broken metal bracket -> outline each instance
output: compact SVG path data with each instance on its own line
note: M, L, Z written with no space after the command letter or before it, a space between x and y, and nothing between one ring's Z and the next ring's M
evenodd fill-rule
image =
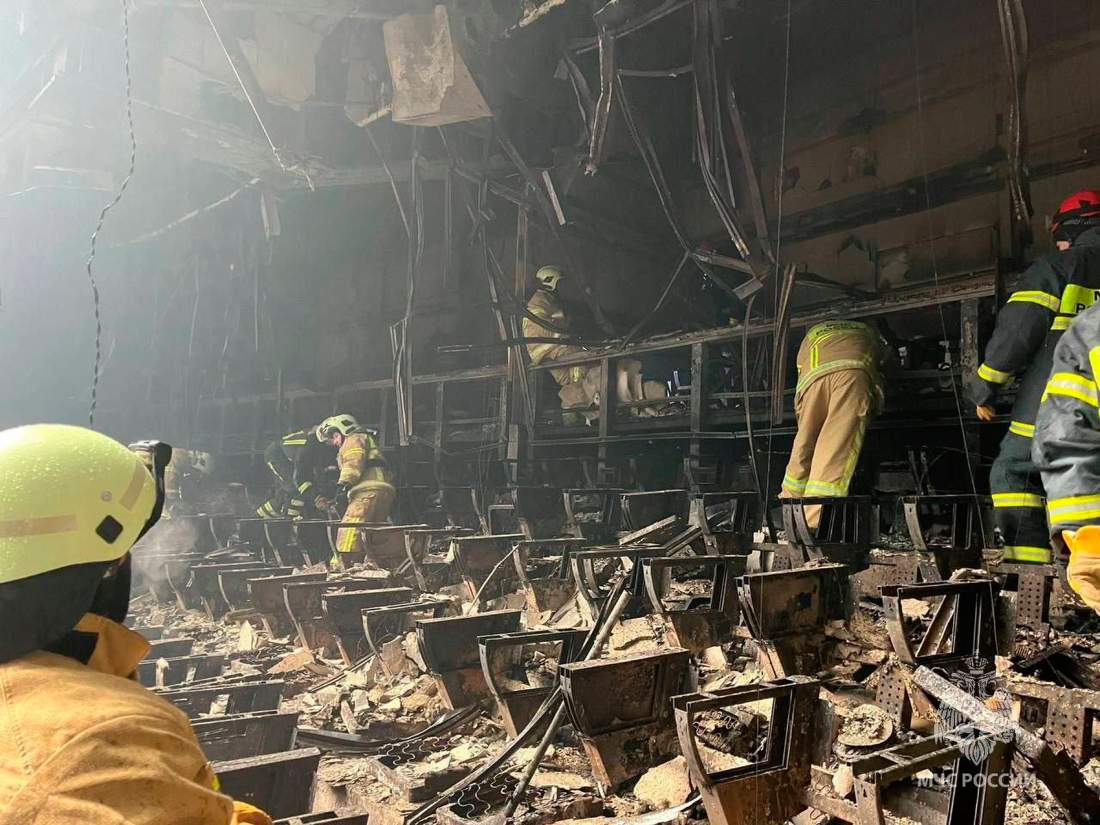
M753 639L757 641L759 664L770 679L779 679L799 674L816 673L821 669L824 629L827 622L847 618L849 589L847 571L843 565L833 564L775 572L747 574L738 580L738 592L744 623Z
M937 495L905 496L901 498L908 535L916 550L934 552L941 561L941 575L948 576L958 567L978 567L981 563L981 551L988 544L983 519L983 503L976 495Z
M675 755L677 748L676 733L671 711L670 698L682 690L688 675L689 654L687 650L675 649L617 659L588 661L562 665L560 669L562 691L571 722L584 743L598 784L607 791L630 779L638 776L663 757Z
M707 648L717 646L730 640L740 617L736 579L745 573L747 556L683 556L662 558L643 558L641 562L646 589L654 610L667 618L671 627L669 643L686 649L697 655ZM704 582L704 591L678 597L671 593L671 586L674 581Z
M1047 786L1056 800L1062 805L1075 825L1097 825L1100 821L1100 797L1085 781L1067 751L1052 749L1048 744L1007 717L1003 716L988 708L983 702L926 667L918 667L913 676L914 683L939 702L942 710L946 706L982 730L1002 739L1010 739L1018 750L1033 766L1038 776Z
M482 636L478 638L481 667L489 689L495 700L507 734L513 738L525 728L556 685L559 666L579 660L582 654L581 650L587 631L583 629L558 631L528 631ZM543 657L537 668L527 669L535 655ZM543 684L532 684L531 672L541 674Z
M1008 684L1008 690L1021 701L1020 719L1042 728L1045 741L1053 747L1065 750L1077 765L1083 765L1091 759L1095 751L1092 734L1094 721L1100 720L1100 691L1066 687L1023 679L1011 679Z
M314 780L321 754L317 747L214 763L212 767L219 780L220 791L234 799L260 807L273 817L285 817L308 813L312 806Z
M280 638L288 635L295 630L284 600L283 587L288 584L326 581L328 573L323 572L303 573L290 575L253 578L246 580L250 592L252 605L259 613L267 633L273 638Z
M526 538L521 532L514 534L486 535L453 538L450 545L455 567L466 585L470 600L478 598L482 587L496 569L492 588L481 594L480 598L487 600L512 593L519 588L520 583L512 570L503 565L497 570L498 566L513 552L516 544Z
M759 497L755 491L742 492L708 492L692 496L688 523L701 529L708 554L717 555L740 554L748 551L759 517Z
M879 506L873 497L866 496L818 497L781 499L783 524L788 540L805 551L809 560L825 559L847 565L854 573L867 567L870 548L879 539ZM816 506L822 508L817 528L808 526L805 507Z
M441 696L450 708L458 708L477 703L491 695L482 670L478 641L479 636L516 632L520 629L521 611L503 610L457 617L446 617L417 620L416 627L420 655L435 679Z
M367 645L363 628L362 612L367 609L408 602L413 594L410 588L397 587L370 590L322 593L321 598L321 610L328 624L328 630L335 638L340 655L346 666L350 666L365 654Z
M201 718L192 722L191 726L207 758L212 761L235 760L288 751L295 747L299 712L260 711L259 712Z
M887 631L896 655L905 664L930 666L960 664L966 660L983 660L990 665L997 653L994 609L997 586L992 580L982 581L951 581L895 586L885 586L881 588ZM936 599L930 623L915 650L909 641L902 602L908 599L926 600Z
M399 669L391 673L391 668L382 654L384 645L403 636L414 629L416 617L439 618L448 605L446 601L426 600L364 609L360 613L364 636L373 654L378 657L384 671L391 676L398 675Z
M819 682L802 675L767 683L730 688L706 693L683 694L672 698L675 725L681 751L685 757L692 782L700 790L709 821L715 825L744 825L748 823L779 823L793 818L805 808L804 791L810 783L812 743ZM771 707L766 732L766 745L762 757L749 764L722 769L713 767L700 744L697 732L698 718L705 714L724 714L730 707L767 701Z

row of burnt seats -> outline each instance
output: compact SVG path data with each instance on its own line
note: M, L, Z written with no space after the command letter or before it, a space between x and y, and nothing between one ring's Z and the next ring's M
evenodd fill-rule
M413 598L413 588L430 575L461 579L469 597L485 601L521 586L539 610L556 609L540 598L571 579L591 612L598 612L615 565L628 570L640 613L649 608L681 619L672 623L676 635L673 661L705 647L708 640L724 638L729 626L741 627L776 659L775 676L804 671L815 653L808 627L819 627L825 615L835 616L836 599L825 597L821 566L807 575L797 567L807 558L804 545L754 545L743 531L728 529L739 498L731 493L728 502L688 497L685 522L681 491L623 495L624 524L637 528L613 546L592 547L579 537L536 540L523 533L495 536L471 536L411 527L363 527L392 541L399 536L407 562L379 575L330 580L327 573L289 573L266 558L246 555L191 564L200 574L190 579L204 607L215 600L214 581L228 611L257 610L272 633L292 630L307 647L334 646L348 662L415 627L421 654L441 685L441 694L455 707L464 706L480 692L472 672L480 674L485 693L496 698L507 726L518 728L538 696L501 680L498 658L518 640L499 637L520 632L518 611L497 611L465 617L447 616L441 602ZM599 725L585 722L587 701L570 701L571 716L579 731L591 733L593 761L616 766L623 736L611 737L610 757L600 756ZM768 623L762 606L782 602L792 586L803 594L808 624L789 619ZM679 601L668 596L669 584L701 566L710 582L710 592ZM557 644L564 680L575 639L523 639L523 644ZM418 533L429 538L423 553L416 554L420 575L408 552L409 541ZM189 665L182 670L192 682L177 689L184 693L205 688ZM861 502L834 502L840 517L826 516L826 525L846 523L843 509ZM432 539L446 541L448 556L430 552ZM596 675L611 663L596 662L577 667ZM714 556L708 536L732 552ZM660 684L677 693L677 679L662 677ZM670 667L641 657L640 668ZM755 569L772 572L744 575L755 553ZM753 602L753 581L760 590L755 609L743 609ZM775 599L764 597L765 589L779 587ZM507 556L513 556L514 577L508 572ZM240 711L231 698L226 710ZM245 592L252 602L246 607L241 600ZM609 784L618 775L608 769ZM399 578L412 576L403 586Z
M318 748L296 748L299 713L279 711L285 685L282 680L226 673L224 654L193 654L195 639L186 637L163 638L164 627L138 625L134 628L150 641L150 651L138 667L139 680L183 711L191 719L194 732L219 779L222 790L230 796L257 805L286 825L366 825L366 816L343 817L331 812L312 813L314 778L320 757Z
M138 581L157 595L157 584L169 579L170 600L189 607L202 606L211 616L259 616L271 634L294 633L302 644L313 649L333 645L349 663L364 651L363 642L371 649L415 626L423 656L440 681L441 693L457 706L470 700L467 680L454 676L468 668L499 675L499 666L482 664L516 643L507 637L488 641L483 654L480 637L519 632L519 612L507 611L465 617L445 616L442 604L414 600L414 586L393 586L396 576L384 570L336 579L324 571L293 573L243 543L207 556L192 552L175 555L137 552ZM318 754L293 747L297 717L278 712L281 682L222 674L225 662L221 655L195 656L190 639L161 641L142 668L142 678L193 716L202 716L196 728L211 757L228 777L227 789L238 783L237 795L282 815L306 810L304 785L286 780L283 771L312 776ZM498 537L481 537L420 531L416 528L361 529L400 536L403 543L445 537L449 558L427 552L417 553L418 562L435 555L435 561L453 570L471 598L481 593L489 575L513 549L517 560L533 559L531 566L518 564L518 580L528 571L559 573L575 569L566 563L569 548L586 546L577 538L543 542L541 547L521 534ZM506 714L521 723L524 711L508 711L509 690L492 677ZM467 644L454 644L453 629L458 627ZM169 574L157 565L166 561L175 566ZM671 529L674 537L684 535L684 524ZM409 576L412 565L393 573ZM700 532L695 529L689 539L698 540Z
M526 534L468 536L462 529L432 530L416 526L361 526L370 561L382 569L347 580L331 579L327 571L296 573L293 568L274 565L254 549L224 550L218 558L140 552L136 555L138 576L161 601L169 597L162 586L167 579L173 600L185 607L201 605L212 618L230 613L235 617L258 616L272 637L296 636L301 645L312 648L320 646L350 664L393 638L398 616L416 617L440 609L434 602L420 609L412 591L431 592L460 580L465 584L467 598L486 601L522 588L535 610L552 612L568 602L577 588L590 615L598 611L606 596L607 573L624 560L633 568L637 589L647 588L655 607L661 598L653 566L635 563L646 556L662 555L661 542L684 539L696 552L718 557L756 552L784 556L785 545L752 545L747 529L752 524L753 496L742 493L688 497L685 490L620 495L626 525L644 525L614 545L589 546L583 538L532 539ZM862 501L842 500L823 519L826 542L796 541L794 547L830 560L837 545L866 554L871 529L859 527L869 509ZM870 573L908 574L904 566L881 565ZM199 662L170 663L186 674ZM713 576L726 575L726 566L711 561ZM887 576L881 583L871 575L872 586L893 583ZM432 551L449 544L448 557ZM833 541L838 531L851 541ZM789 505L784 511L797 512L799 505ZM510 554L514 563L500 568ZM676 563L659 561L657 568Z
M316 776L321 750L297 745L299 713L280 710L285 687L283 680L223 673L224 655L170 655L192 651L193 638L153 640L150 652L138 669L142 681L185 713L192 720L192 727L219 780L222 791L233 798L252 803L274 816L277 825L367 825L367 814L339 815L332 811L312 812ZM158 637L158 627L137 627L143 635Z

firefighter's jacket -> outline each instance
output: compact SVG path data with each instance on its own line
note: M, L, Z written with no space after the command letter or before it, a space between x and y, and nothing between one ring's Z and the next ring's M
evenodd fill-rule
M1037 260L1025 271L1018 288L998 314L995 330L986 348L985 359L970 383L972 399L977 405L986 406L994 401L1000 388L1023 371L1012 416L1011 431L1026 438L1034 435L1036 414L1051 367L1052 356L1059 339L1075 316L1092 305L1100 293L1100 228L1091 228L1082 233L1068 250L1051 254Z
M1084 310L1063 335L1054 352L1052 369L1039 408L1032 448L1032 457L1042 476L1047 495L1048 518L1052 534L1057 538L1063 530L1073 530L1088 524L1100 524L1100 411L1098 407L1100 368L1100 305Z
M375 486L391 484L384 456L379 447L375 436L368 432L352 433L346 437L339 451L337 459L340 472L339 483L350 487L353 491L357 488L363 489Z
M874 407L881 408L883 395L881 372L888 348L878 332L868 325L858 321L828 321L812 326L803 340L797 355L798 381L796 387L796 402L811 384L826 375L840 371L854 369L864 371L870 376L874 394Z
M567 334L561 330L568 330L568 319L556 295L544 289L538 289L527 303L527 309L531 314L552 324L554 329L539 324L525 315L522 324L522 333L525 338L564 338ZM528 353L532 364L538 364L545 360L558 345L550 342L527 343Z
M248 823L271 825L267 815L217 792L217 781L184 713L131 678L150 646L139 635L107 619L89 614L76 626L79 632L96 634L96 645L86 664L58 653L38 651L0 665L0 825L230 825Z
M316 427L287 434L278 443L278 451L275 462L268 458L276 475L290 483L302 497L309 493L319 475L335 461L336 450L328 442L319 440L317 436Z

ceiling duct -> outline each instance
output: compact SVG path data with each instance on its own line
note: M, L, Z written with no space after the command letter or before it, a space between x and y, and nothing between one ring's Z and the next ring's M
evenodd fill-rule
M383 27L386 52L393 83L393 122L419 126L437 126L489 117L492 113L453 42L447 10L440 4L428 15L404 15L386 22Z

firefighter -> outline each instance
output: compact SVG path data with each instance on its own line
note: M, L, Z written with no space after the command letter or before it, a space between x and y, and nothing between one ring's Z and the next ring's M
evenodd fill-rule
M1031 453L1046 491L1049 531L1053 546L1070 550L1067 578L1072 589L1091 607L1100 614L1100 407L1100 305L1093 305L1074 320L1055 348L1052 368L1038 411Z
M540 324L527 315L523 317L522 330L524 338L543 339L562 339L569 335L569 321L558 295L558 286L565 276L557 266L544 266L536 272L537 289L527 304L527 312L544 322ZM600 406L599 394L602 375L601 367L590 365L574 365L551 368L550 372L558 385L563 410ZM667 397L667 390L660 382L643 382L641 362L636 359L624 358L616 361L616 391L620 402L631 403L649 398L655 400ZM557 360L585 351L577 345L538 340L526 343L531 364ZM633 409L634 413L650 414L654 407Z
M798 379L795 398L797 431L780 493L781 498L809 498L846 496L861 453L867 427L872 417L882 407L883 395L881 370L888 351L887 344L872 326L857 321L828 321L810 328L800 346L797 357ZM817 528L821 515L821 506L807 505L804 512L808 526Z
M191 507L190 512L198 512L195 508L199 503L199 496L203 483L213 475L213 456L208 452L177 448L173 448L172 459L164 472L166 493L164 519L183 511L187 507Z
M340 473L337 487L336 504L344 509L342 521L346 523L379 523L387 521L396 497L384 457L373 433L363 430L353 416L342 414L326 419L319 427L319 435L338 450L337 461ZM336 540L337 556L333 561L342 566L361 560L365 553L361 534L354 528L340 528Z
M320 435L319 425L291 433L269 445L264 454L265 462L275 478L277 489L274 495L257 509L256 514L263 518L279 518L283 517L300 520L308 504L323 512L329 508L329 502L324 496L318 494L316 483L323 471L335 462L335 449Z
M992 421L997 394L1017 373L1022 373L1011 422L989 476L996 524L1004 545L1004 561L1015 563L1050 563L1052 556L1043 507L1043 484L1032 460L1032 441L1039 402L1051 370L1052 355L1056 344L1077 313L1092 305L1100 288L1100 191L1084 190L1064 200L1052 220L1052 232L1058 251L1035 261L1024 274L1018 287L998 314L995 329L986 349L985 359L969 383L979 420Z
M0 673L0 822L158 825L173 822L201 825L272 825L268 815L219 793L217 781L185 714L137 682L134 673L150 646L140 635L124 626L130 599L130 549L159 519L164 501L163 472L172 452L166 444L139 444L139 456L108 437L83 428L58 425L35 425L0 431L0 475L5 490L0 503Z

